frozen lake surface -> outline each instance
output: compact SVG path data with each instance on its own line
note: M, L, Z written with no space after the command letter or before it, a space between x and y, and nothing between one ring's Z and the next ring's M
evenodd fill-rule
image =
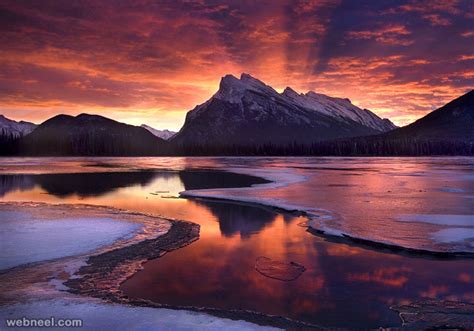
M30 213L0 211L1 226L0 231L0 270L2 270L29 263L82 254L93 251L97 248L107 246L120 239L129 237L141 227L138 223L122 222L113 219L101 218L65 218L54 220L36 220Z
M236 321L214 317L207 314L177 310L148 308L85 302L77 300L50 300L30 303L13 305L0 310L0 319L28 316L32 318L49 318L54 317L58 319L82 319L83 326L78 329L85 330L206 330L223 330L248 331L255 330L268 331L277 329L269 327L264 327L243 321ZM56 328L47 328L51 330L64 330L64 328ZM32 328L22 328L27 330Z
M364 245L355 245L341 237L345 235L373 242L429 252L451 253L455 252L474 253L474 158L90 158L24 159L5 159L1 166L0 193L1 201L36 201L40 202L103 205L195 222L201 225L200 239L191 245L144 264L145 268L123 284L122 289L129 296L172 305L254 310L269 314L280 315L325 326L356 327L397 326L400 322L397 314L389 309L390 305L430 298L474 302L474 267L472 259L438 259L427 256L401 254ZM256 260L262 257L275 261L277 266L295 265L304 267L305 271L289 282L268 277L256 270ZM307 231L307 223L320 231L321 235L313 235ZM226 172L257 176L268 181L241 175L233 175ZM299 211L304 213L290 213L283 210Z

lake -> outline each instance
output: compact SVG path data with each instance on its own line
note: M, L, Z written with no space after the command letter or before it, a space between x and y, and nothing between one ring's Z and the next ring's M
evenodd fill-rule
M474 251L474 158L222 158L3 158L0 168L0 201L25 201L101 205L194 222L200 224L200 238L190 245L147 262L143 269L122 284L121 289L128 296L176 306L186 306L249 310L285 317L324 326L360 328L401 325L398 315L390 306L430 298L474 303L474 265L471 255ZM304 267L304 271L293 280L274 279L256 269L257 260L263 257L288 264L292 262Z

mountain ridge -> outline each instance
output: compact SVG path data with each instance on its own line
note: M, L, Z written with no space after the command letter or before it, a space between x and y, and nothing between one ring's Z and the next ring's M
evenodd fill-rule
M83 113L74 117L69 115L61 114L55 116L42 123L31 133L20 140L18 145L19 152L29 155L108 155L112 156L143 155L154 155L160 152L160 148L165 148L166 142L143 128L118 122L100 115L92 115Z
M400 138L410 136L411 138L432 139L443 139L466 140L474 142L474 89L473 89L431 112L414 122L386 134L385 137L394 138Z
M7 137L13 139L17 139L22 137L32 132L37 126L36 124L30 122L22 121L16 121L9 119L0 113L0 136Z
M382 119L375 114L367 110L363 110L352 104L349 99L334 98L312 92L305 94L299 94L289 87L280 94L270 86L248 74L243 73L240 79L232 75L226 75L221 79L218 91L209 99L187 113L184 125L170 141L181 144L199 144L203 145L218 144L240 145L274 143L280 144L299 143L311 143L315 141L376 134L393 129L397 127L388 120Z
M352 105L349 99L335 98L313 92L299 93L288 87L281 93L249 75L243 74L241 79L228 75L222 79L219 90L211 98L188 113L182 129L168 141L156 137L145 125L139 127L118 122L100 115L81 114L76 116L61 114L54 116L38 126L32 123L10 121L0 114L0 121L17 125L26 124L29 128L36 127L29 134L0 136L0 155L65 155L115 156L200 155L298 155L376 156L429 155L474 155L474 90L469 91L408 125L382 133L370 127L373 113ZM187 140L182 140L183 133L191 124L192 134ZM355 115L368 126L363 125L351 119ZM377 116L377 124L386 121ZM321 133L326 134L325 139L318 139ZM328 115L323 112L333 112Z

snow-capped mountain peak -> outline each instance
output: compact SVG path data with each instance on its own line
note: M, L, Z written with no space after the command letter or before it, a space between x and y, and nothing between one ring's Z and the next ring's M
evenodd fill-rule
M30 133L35 129L37 125L29 122L22 121L18 122L7 118L3 115L0 114L0 136L8 136L16 139L17 138L24 136Z
M142 123L141 127L147 130L154 135L162 139L167 140L174 136L176 133L176 132L165 129L166 130L158 130L147 125L143 124Z
M296 98L300 95L297 92L290 87L286 87L282 93L283 96L286 96L290 98Z
M179 144L206 145L218 145L233 144L237 145L280 144L289 144L293 143L310 144L317 141L376 134L388 131L396 127L390 121L382 119L370 111L361 109L351 103L349 99L331 97L315 92L299 93L288 86L281 94L270 86L248 74L243 73L239 78L232 75L226 75L221 79L218 91L208 100L187 113L185 122L180 131L171 140Z
M290 87L286 87L284 91L280 94L271 87L259 80L246 73L242 73L240 79L232 75L227 75L222 78L220 84L219 89L212 99L217 99L234 104L241 104L243 97L249 93L256 93L275 100L279 100L289 105L317 112L341 121L353 121L380 132L387 132L397 127L388 120L384 120L369 110L362 109L352 104L350 99L332 97L312 91L305 93L298 93ZM197 107L196 112L200 112L200 110L205 104ZM191 116L196 116L196 113Z
M227 75L222 78L220 84L219 89L213 97L221 100L233 103L240 103L244 95L247 91L251 91L263 94L266 94L276 96L280 95L274 89L248 74L243 73L239 79L232 75Z

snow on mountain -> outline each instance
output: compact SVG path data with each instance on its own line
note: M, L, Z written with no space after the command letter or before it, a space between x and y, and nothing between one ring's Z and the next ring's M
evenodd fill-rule
M10 136L14 138L18 138L26 135L33 131L36 127L38 126L32 123L23 121L18 122L9 119L2 115L0 115L0 136Z
M305 108L333 118L340 121L353 121L365 126L376 130L380 132L386 132L398 128L390 120L381 118L369 110L360 108L352 104L349 99L337 98L310 91L304 94L295 92L292 88L288 87L280 94L274 89L248 74L243 73L239 79L232 75L227 75L222 78L219 90L213 97L225 101L236 104L240 104L246 91L252 91L270 97L273 101L277 100L290 103L299 108ZM297 117L300 115L294 112L293 115Z
M257 79L247 74L242 74L240 79L228 74L221 79L219 89L209 100L189 111L182 129L171 140L179 144L190 145L250 145L254 146L266 144L287 145L295 143L302 144L310 144L317 141L377 134L391 130L396 127L388 120L382 119L370 111L356 107L347 99L334 98L312 92L304 94L299 94L290 88L281 93Z
M282 94L286 97L290 99L296 104L305 108L313 110L340 120L345 120L349 119L368 127L372 128L381 132L386 132L395 129L396 127L390 120L381 118L369 110L360 108L352 104L349 99L330 97L329 96L311 91L304 94L302 93L299 94L289 87L287 87Z
M239 103L242 101L242 97L246 90L250 90L271 96L278 97L278 93L271 87L258 80L247 74L243 73L239 79L232 75L227 75L222 78L218 92L213 96L216 98L227 101L233 103Z
M167 140L174 136L176 133L176 132L165 129L166 130L158 130L151 127L147 125L143 124L142 123L141 127L147 130L157 137Z

